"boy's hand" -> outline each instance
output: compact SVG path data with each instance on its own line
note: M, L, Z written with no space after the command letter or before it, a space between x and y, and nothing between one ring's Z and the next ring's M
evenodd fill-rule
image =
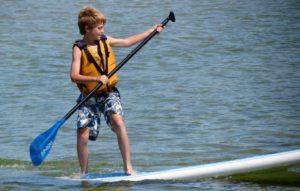
M154 30L156 30L160 33L163 32L164 28L162 25L163 24L158 24L154 26Z
M105 85L108 84L108 77L106 75L102 75L99 77L97 77L96 81L98 82L102 82L104 86Z

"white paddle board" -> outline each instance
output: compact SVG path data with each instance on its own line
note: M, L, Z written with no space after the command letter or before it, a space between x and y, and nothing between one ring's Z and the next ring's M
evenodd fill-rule
M82 181L101 182L105 183L125 181L134 182L138 181L151 180L170 180L183 179L198 178L213 177L230 175L249 172L259 170L276 167L292 164L300 163L300 149L291 151L265 155L234 160L201 165L161 171L142 173L137 173L139 174L129 176L123 173L91 173L81 178L59 177L61 178L76 181Z

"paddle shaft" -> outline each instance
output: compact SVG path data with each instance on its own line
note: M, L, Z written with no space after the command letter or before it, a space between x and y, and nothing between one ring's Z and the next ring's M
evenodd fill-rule
M131 51L131 53L126 56L108 75L108 78L112 77L115 73L133 57L142 47L158 33L160 33L156 30L154 30L151 34L146 37L142 42ZM64 119L67 120L78 108L94 95L96 92L103 84L102 82L99 82L97 86L86 96L76 105L64 116ZM162 26L164 26L169 22L170 18L168 17L162 23L161 22Z

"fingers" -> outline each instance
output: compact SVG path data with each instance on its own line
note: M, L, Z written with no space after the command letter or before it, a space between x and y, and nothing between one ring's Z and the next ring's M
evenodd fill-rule
M99 78L98 76L96 81L98 82L102 82L104 85L108 84L108 77L105 75L101 75Z
M161 24L156 24L158 25L154 25L154 30L158 31L159 33L163 32L163 31L165 27Z

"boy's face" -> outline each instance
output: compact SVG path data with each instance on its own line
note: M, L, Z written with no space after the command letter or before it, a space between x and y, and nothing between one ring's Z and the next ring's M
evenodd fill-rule
M99 25L95 25L97 26L93 28L87 28L86 33L88 35L95 40L99 40L101 36L104 32L104 24L97 24Z

